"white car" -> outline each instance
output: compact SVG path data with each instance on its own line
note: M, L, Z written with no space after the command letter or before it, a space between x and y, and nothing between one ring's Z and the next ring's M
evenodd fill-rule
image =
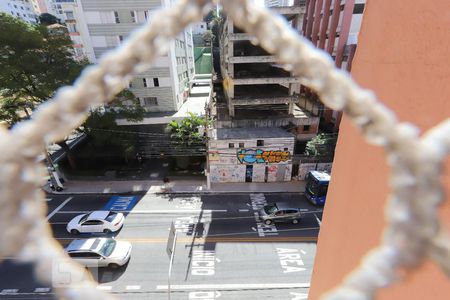
M74 218L68 223L67 227L67 231L72 234L87 233L99 233L97 232L109 233L117 231L123 226L124 220L124 216L122 213L118 213L109 211L93 211L92 213L79 215Z
M125 264L129 261L131 254L132 244L126 241L117 241L111 238L91 238L89 239L78 239L74 240L67 246L66 251L71 258L83 265L87 267L107 267L116 268Z

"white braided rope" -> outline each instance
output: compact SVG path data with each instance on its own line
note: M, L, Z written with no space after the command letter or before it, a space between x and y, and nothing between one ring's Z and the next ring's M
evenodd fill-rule
M331 58L297 35L280 17L276 17L265 9L255 5L249 0L229 0L222 3L226 12L238 26L255 36L263 48L272 53L296 75L302 77L302 83L314 89L326 105L334 109L342 109L362 132L368 142L384 147L392 173L390 182L392 191L386 212L387 226L380 246L370 252L355 271L345 278L341 286L324 296L323 299L372 299L377 289L387 286L396 280L395 271L401 267L413 268L429 257L434 260L446 273L450 275L450 241L447 234L442 232L436 210L439 203L444 200L442 187L440 183L443 161L450 151L450 119L444 122L419 138L419 131L412 125L398 122L394 114L375 99L372 93L357 86L345 72L335 68ZM34 262L37 277L44 282L52 283L52 264L56 258L65 258L64 250L52 239L50 228L45 219L45 207L40 189L44 167L35 163L37 157L44 149L46 142L61 139L84 121L89 107L104 103L125 86L132 74L146 69L154 58L165 52L169 41L190 23L200 19L206 0L181 0L172 9L159 11L149 24L135 34L118 49L105 56L97 66L87 68L73 86L60 89L52 102L41 106L33 115L33 120L21 123L11 131L0 130L0 173L0 190L1 196L0 225L6 229L0 236L0 257L17 255L24 261ZM56 295L69 299L107 299L106 295L95 289L95 282L83 280L70 286L55 287ZM68 267L73 275L84 271L72 262Z

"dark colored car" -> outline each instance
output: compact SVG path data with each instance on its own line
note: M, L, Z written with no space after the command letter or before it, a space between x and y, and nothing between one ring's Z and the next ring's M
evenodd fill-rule
M259 217L265 224L269 225L275 222L291 222L296 225L302 217L302 215L299 208L295 208L288 204L284 203L272 203L264 206L259 212Z

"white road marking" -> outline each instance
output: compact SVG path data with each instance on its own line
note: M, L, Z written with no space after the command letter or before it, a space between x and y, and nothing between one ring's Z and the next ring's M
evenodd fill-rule
M308 299L308 294L304 293L300 293L290 292L290 295L293 296L292 300L299 300Z
M5 294L17 294L18 290L19 289L3 289L0 293L0 295Z
M185 285L171 285L171 290L228 290L243 289L247 290L264 289L280 289L303 288L309 288L311 283L269 283L263 284L265 283L251 284L207 284ZM169 286L165 285L159 285L155 287L158 290L167 290Z
M309 209L300 209L301 212L305 212L310 210Z
M98 291L99 290L108 291L112 290L112 286L106 286L101 285L97 286Z
M69 197L47 216L47 221L54 215L63 207L72 199L73 199L73 197Z
M239 209L239 212L249 212L249 209Z
M51 201L53 199L51 198L45 198L47 202Z
M33 291L36 293L46 293L50 292L51 289L47 287L43 287L45 288L37 288Z
M228 210L206 210L196 209L192 210L186 209L181 209L179 210L121 210L120 212L124 213L133 214L157 214L184 213L197 213L204 212L202 213L222 212L228 212ZM92 211L59 211L56 213L63 214L73 214L77 213L79 214L88 213Z
M321 226L321 222L317 215L315 214L313 215L315 216L317 223L318 221L318 225Z
M137 290L141 289L141 286L139 285L127 285L126 288L126 290Z

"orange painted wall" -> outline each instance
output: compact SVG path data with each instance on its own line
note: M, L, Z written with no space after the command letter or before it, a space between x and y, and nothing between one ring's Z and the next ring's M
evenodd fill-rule
M375 91L379 99L395 111L400 120L414 123L424 131L446 118L450 117L450 5L448 0L416 0L412 1L398 0L368 0L366 6L356 54L353 63L352 75L359 84ZM345 275L355 267L366 252L379 243L384 223L384 205L388 192L387 178L388 172L382 149L366 144L352 124L344 117L342 122L332 174L332 179L320 234L309 299L319 299L319 295L337 285ZM427 262L414 273L409 273L402 282L379 292L377 299L439 300L450 299L450 282L433 263ZM447 159L444 181L446 185L446 193L450 196L450 159ZM446 203L439 212L450 222L450 204Z

